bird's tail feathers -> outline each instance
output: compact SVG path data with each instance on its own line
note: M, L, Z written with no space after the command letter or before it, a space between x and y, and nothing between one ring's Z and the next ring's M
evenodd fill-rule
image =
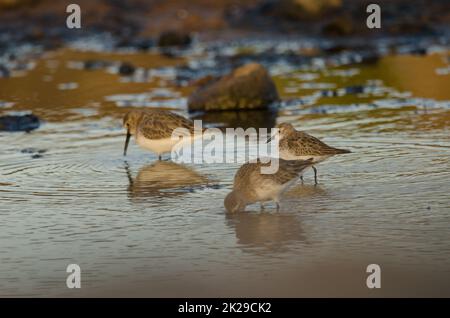
M342 149L334 148L335 154L344 154L351 153L351 151L346 149Z

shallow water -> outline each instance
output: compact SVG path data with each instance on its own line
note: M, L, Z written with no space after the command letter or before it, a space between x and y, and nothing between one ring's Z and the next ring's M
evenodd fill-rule
M112 60L127 60L144 68L157 69L154 76L142 82L120 77L111 70L85 71L73 67L75 62L110 55L62 50L36 59L34 68L13 78L0 80L0 112L32 111L46 121L39 129L30 133L0 133L0 296L7 296L292 296L450 296L450 203L448 194L450 184L449 75L434 71L448 66L445 54L387 56L374 65L356 65L316 68L307 65L282 68L277 64L270 67L284 101L278 111L197 115L210 126L234 127L243 126L270 127L279 122L288 121L337 147L350 149L354 153L330 159L319 166L319 186L313 186L312 171L307 172L304 184L299 183L286 194L279 214L271 204L262 213L258 205L250 206L248 212L234 215L224 213L223 199L230 190L234 173L240 164L176 164L169 161L157 162L155 156L132 145L126 159L122 155L124 136L120 120L125 111L134 107L155 107L163 105L186 115L185 100L192 87L175 84L169 68L193 57L182 57L172 60L159 56L113 55ZM366 288L366 266L372 263L381 265L383 278L381 291ZM66 265L78 263L82 270L82 289L73 291L66 288ZM344 89L356 85L364 88Z

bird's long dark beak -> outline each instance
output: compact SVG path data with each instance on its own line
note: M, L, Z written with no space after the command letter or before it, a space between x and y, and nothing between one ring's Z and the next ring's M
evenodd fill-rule
M130 129L127 129L127 133L125 142L124 151L123 155L126 156L126 154L129 142L131 136L130 131Z

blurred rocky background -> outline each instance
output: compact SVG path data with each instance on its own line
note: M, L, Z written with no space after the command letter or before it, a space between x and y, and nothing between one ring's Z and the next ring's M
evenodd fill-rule
M450 21L450 0L384 0L376 1L382 8L382 30L371 30L366 27L366 6L375 1L359 0L218 0L213 1L207 0L131 0L127 1L115 0L79 0L75 2L82 8L82 30L71 30L66 28L65 21L68 15L65 11L67 5L74 1L34 0L0 0L0 43L5 46L9 42L38 42L48 47L54 47L62 44L66 39L94 33L104 32L112 35L117 41L117 45L135 45L144 48L153 45L169 46L175 44L184 45L190 43L190 34L197 34L201 39L232 38L254 34L268 35L275 34L295 34L311 36L342 37L356 36L429 35L445 33Z
M63 108L72 115L74 103L90 110L82 115L92 114L93 105L101 106L95 116L112 115L119 117L131 107L155 107L190 112L190 117L205 119L210 125L272 127L275 123L274 109L301 112L326 113L337 104L379 107L366 104L386 94L396 100L395 106L424 103L415 101L397 101L410 96L448 100L449 47L450 37L450 0L376 0L381 7L381 29L369 29L366 25L368 0L157 0L76 0L81 8L81 29L68 29L66 7L74 1L35 0L0 0L0 80L0 108L6 116L0 124L0 130L29 131L37 128L41 122L10 111L31 111L43 120L58 120L64 117ZM400 92L380 88L385 82ZM307 110L309 104L317 106ZM326 82L331 75L333 82Z

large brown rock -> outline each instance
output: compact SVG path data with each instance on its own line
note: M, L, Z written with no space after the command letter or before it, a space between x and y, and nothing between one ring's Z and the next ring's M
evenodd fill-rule
M206 111L229 110L260 109L266 108L273 102L279 99L275 85L267 71L262 65L255 63L250 63L236 69L231 73L213 82L202 86L189 97L188 104L189 111L206 110Z

